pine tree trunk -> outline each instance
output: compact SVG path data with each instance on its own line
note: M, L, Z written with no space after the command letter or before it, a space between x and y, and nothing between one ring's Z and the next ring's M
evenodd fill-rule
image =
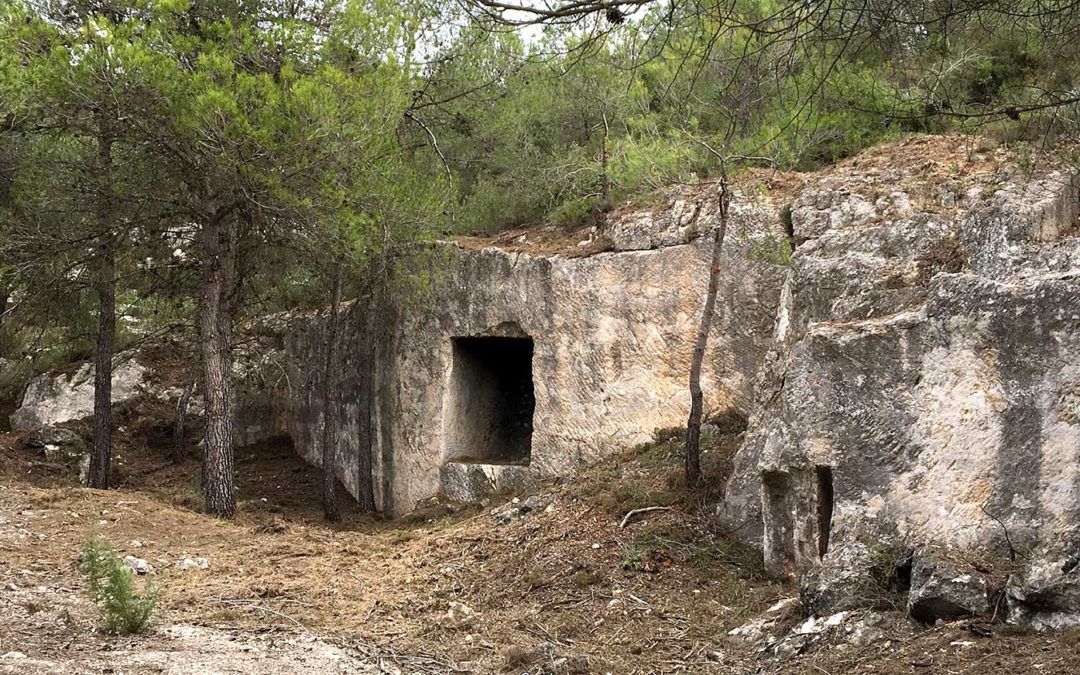
M203 487L207 513L228 519L235 515L236 503L234 488L234 396L232 376L232 298L235 274L235 245L232 228L227 214L209 210L209 217L200 234L200 252L202 260L202 286L197 311L197 320L200 340L203 392L205 404L205 426L203 472Z
M341 299L344 265L338 261L334 274L330 314L327 329L323 382L322 403L324 418L321 440L321 498L325 519L332 522L340 521L340 516L336 501L336 459L337 415L335 398L336 370L336 358L338 346L339 325L339 307Z
M691 411L688 419L684 451L686 482L688 490L695 488L700 480L700 435L703 412L703 394L701 386L701 373L718 292L722 248L726 233L730 198L725 178L721 183L720 192L720 223L713 231L713 247L706 298L692 358L689 382L691 397Z
M98 323L95 356L95 378L93 424L93 443L87 479L89 487L104 489L108 487L111 456L112 417L111 413L112 365L115 341L115 237L113 232L111 196L112 140L107 127L107 122L103 116L99 118L97 171L98 183L96 224L98 231L97 270L96 288L98 297Z
M106 489L109 485L109 472L111 457L112 416L111 412L112 366L115 341L115 305L114 254L111 243L104 243L99 252L97 289L99 309L95 362L95 379L93 423L93 445L88 474L88 485L93 488Z

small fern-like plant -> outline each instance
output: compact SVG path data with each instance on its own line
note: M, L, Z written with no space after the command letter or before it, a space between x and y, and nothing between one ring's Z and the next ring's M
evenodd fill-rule
M148 582L142 593L136 593L133 572L119 557L114 549L103 539L95 537L84 542L80 562L80 569L87 577L88 592L101 611L104 630L122 634L135 634L148 628L157 600L157 592Z

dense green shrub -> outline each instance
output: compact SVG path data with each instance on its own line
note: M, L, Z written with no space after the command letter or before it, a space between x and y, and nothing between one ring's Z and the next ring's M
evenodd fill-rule
M30 364L24 359L0 359L0 401L10 401L18 398L33 374Z

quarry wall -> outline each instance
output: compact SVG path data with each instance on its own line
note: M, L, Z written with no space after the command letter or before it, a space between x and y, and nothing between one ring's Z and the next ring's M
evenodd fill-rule
M759 383L758 401L722 507L729 527L763 547L766 564L776 573L803 576L809 600L836 610L839 587L880 570L882 556L902 557L926 578L911 580L915 586L933 581L951 605L935 596L933 608L950 607L960 616L989 611L996 596L1011 619L1038 627L1073 625L1080 621L1076 563L1080 548L1080 238L1080 184L1074 171L1050 171L1031 176L1007 166L958 184L934 183L909 191L880 188L910 179L897 169L875 176L828 178L805 188L792 206L792 224L798 244L783 292L774 341ZM930 559L952 559L944 582L932 579Z
M604 231L606 252L586 256L540 255L489 248L444 247L418 264L438 270L425 284L353 304L347 312L346 345L338 368L339 472L351 493L360 495L370 460L375 505L389 513L404 513L435 494L466 501L537 478L562 474L614 451L649 440L656 429L684 425L689 405L687 376L706 286L711 245L695 236L713 214L687 203L618 220L622 232ZM768 348L786 268L761 250L781 250L786 234L777 208L771 203L745 201L737 207L727 245L719 298L703 375L707 411L749 413L755 377ZM316 462L320 424L318 356L322 351L323 319L315 317L281 324L281 369L291 386L275 385L271 397L282 412L252 416L279 419L305 457Z

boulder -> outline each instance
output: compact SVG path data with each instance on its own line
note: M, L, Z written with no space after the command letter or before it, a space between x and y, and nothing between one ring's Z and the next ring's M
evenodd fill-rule
M800 595L802 604L813 617L829 616L844 610L867 606L881 596L881 591L871 572L873 567L872 557L868 548L860 542L855 542L836 548L825 555L819 564L804 573L800 581Z
M52 446L81 446L85 444L81 436L72 430L51 426L45 426L35 430L26 436L23 442L25 447L33 449L42 449Z
M10 417L11 428L16 431L30 431L65 422L89 417L93 411L94 385L94 366L86 362L73 374L47 373L34 378L26 388L19 407ZM111 399L114 404L130 400L137 396L145 384L147 369L129 355L121 355L119 362L114 368Z
M47 426L36 430L28 435L23 442L26 448L43 453L47 461L58 464L72 465L81 462L83 458L87 457L87 445L83 438L75 432L70 430L51 426Z
M1007 622L1030 630L1043 631L1064 630L1080 626L1080 572L1075 555L1061 559L1052 556L1048 556L1032 563L1027 570L1011 579L1006 589Z
M540 510L543 506L543 501L539 495L532 495L523 501L520 508L525 513L529 513Z
M779 660L786 660L798 655L809 649L815 643L819 641L828 634L833 632L839 627L851 616L851 612L843 611L828 616L818 617L810 617L796 627L787 635L776 641L771 647L773 653Z
M176 564L183 571L194 569L206 570L210 568L210 563L206 558L202 557L191 558L185 557Z
M948 621L985 614L990 611L990 588L987 579L979 573L962 570L958 566L932 555L918 555L915 560L912 569L908 608L909 614L917 620L930 623L940 620Z
M147 575L153 573L153 568L146 560L130 555L124 557L124 562L136 575Z
M728 631L727 635L731 640L752 646L759 650L765 648L772 639L772 635L769 631L775 627L778 621L776 616L766 616L757 618Z
M778 626L783 622L800 613L802 608L799 598L786 598L779 601L767 609L764 615L754 619L734 629L728 631L727 635L731 640L744 643L760 651L767 649L775 640L775 633Z
M898 642L910 638L918 625L898 613L869 610L855 610L843 611L820 617L808 617L785 632L780 631L786 619L790 618L785 611L778 614L771 609L769 613L728 632L729 639L744 645L763 655L770 655L779 661L784 661L810 651L829 649L842 649L848 645L859 647L872 643Z

